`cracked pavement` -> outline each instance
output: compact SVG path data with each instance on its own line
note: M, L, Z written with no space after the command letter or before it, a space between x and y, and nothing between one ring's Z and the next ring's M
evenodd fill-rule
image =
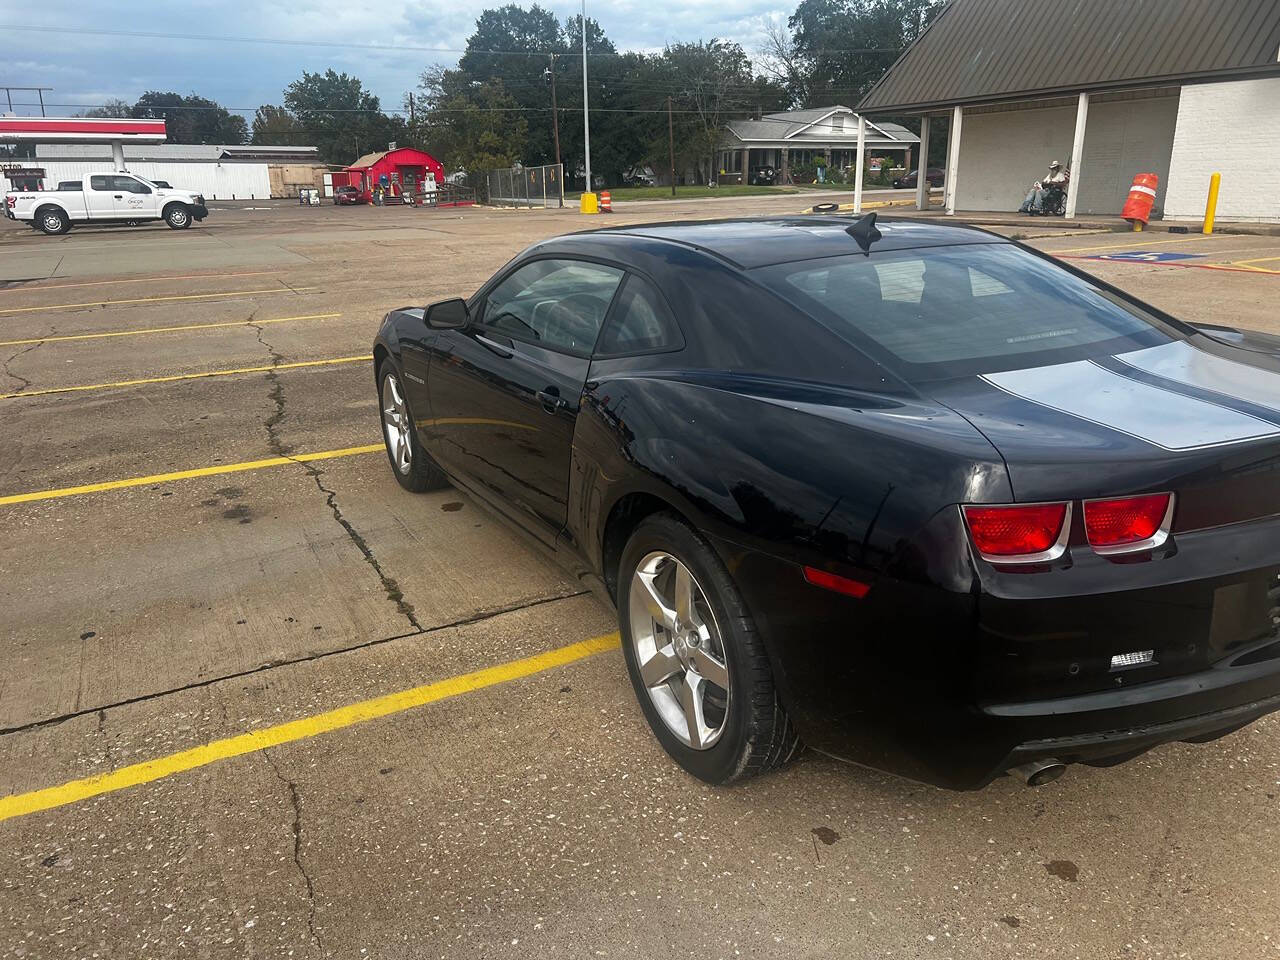
M1036 792L1005 780L978 794L949 794L809 755L777 775L730 790L712 790L678 773L645 728L616 650L378 720L251 752L116 792L0 822L0 958L246 958L611 957L1096 958L1279 958L1280 721L1267 720L1212 745L1167 747L1116 770L1081 769ZM0 796L82 779L609 633L613 614L456 489L411 496L396 484L381 452L0 506ZM574 213L302 208L282 203L265 212L220 208L194 229L78 230L52 241L0 221L0 285L0 310L0 344L6 392L253 367L264 373L0 400L0 495L376 444L380 427L370 368L363 363L289 368L283 365L364 354L386 309L472 291L526 242L585 225ZM1193 321L1220 318L1280 333L1273 277L1075 261ZM631 205L612 221L795 211L798 201ZM1177 248L1279 257L1275 238L1217 237ZM1048 250L1123 243L1126 238L1071 233L1036 242ZM135 304L24 311L20 308L127 298ZM174 302L145 298L208 293L216 299Z

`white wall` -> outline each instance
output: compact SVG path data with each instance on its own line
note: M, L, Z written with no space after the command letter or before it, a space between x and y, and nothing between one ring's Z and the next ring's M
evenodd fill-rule
M199 192L208 200L263 199L271 197L268 167L265 163L158 162L128 161L129 171L147 179L164 179L175 188ZM90 174L112 171L112 162L98 160L76 161L53 161L43 160L38 163L46 172L45 189L53 189L60 180L82 180Z
M1203 217L1211 173L1220 171L1222 178L1217 214L1220 219L1280 222L1280 99L1280 77L1184 86L1181 93L1166 203L1167 218L1197 220Z
M1075 121L1076 106L1067 106L966 114L963 119L958 177L957 208L963 210L1014 211L1020 206L1032 182L1045 174L1051 159L1070 164ZM1177 96L1091 103L1088 116L1077 215L1119 215L1134 174L1153 171L1161 179L1155 209L1162 208L1178 109Z

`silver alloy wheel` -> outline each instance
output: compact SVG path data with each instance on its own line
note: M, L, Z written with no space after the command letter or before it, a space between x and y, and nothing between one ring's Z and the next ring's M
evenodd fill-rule
M642 680L659 715L671 733L688 746L701 750L711 748L724 732L731 706L730 682L723 642L707 597L684 563L667 553L658 551L647 554L636 568L630 587L630 634Z
M188 215L186 210L181 207L174 207L169 214L169 222L179 226L184 225L188 220Z
M43 222L46 230L50 232L55 232L61 229L62 225L62 218L60 214L52 213L44 215Z
M384 381L384 387L382 400L384 437L394 465L401 474L408 475L412 464L412 451L409 433L411 426L407 408L396 375L389 372Z

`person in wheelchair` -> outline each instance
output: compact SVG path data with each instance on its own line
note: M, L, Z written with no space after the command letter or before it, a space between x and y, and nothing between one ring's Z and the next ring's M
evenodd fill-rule
M1048 175L1040 180L1035 182L1026 196L1019 212L1028 213L1033 215L1051 213L1056 214L1065 209L1065 196L1070 175L1056 159L1050 162Z

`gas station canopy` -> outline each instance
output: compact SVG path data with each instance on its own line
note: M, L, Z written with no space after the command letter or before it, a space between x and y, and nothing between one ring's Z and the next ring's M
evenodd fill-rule
M39 142L95 142L99 141L130 142L162 142L166 140L166 128L164 119L115 119L20 117L0 116L0 142L34 141Z

